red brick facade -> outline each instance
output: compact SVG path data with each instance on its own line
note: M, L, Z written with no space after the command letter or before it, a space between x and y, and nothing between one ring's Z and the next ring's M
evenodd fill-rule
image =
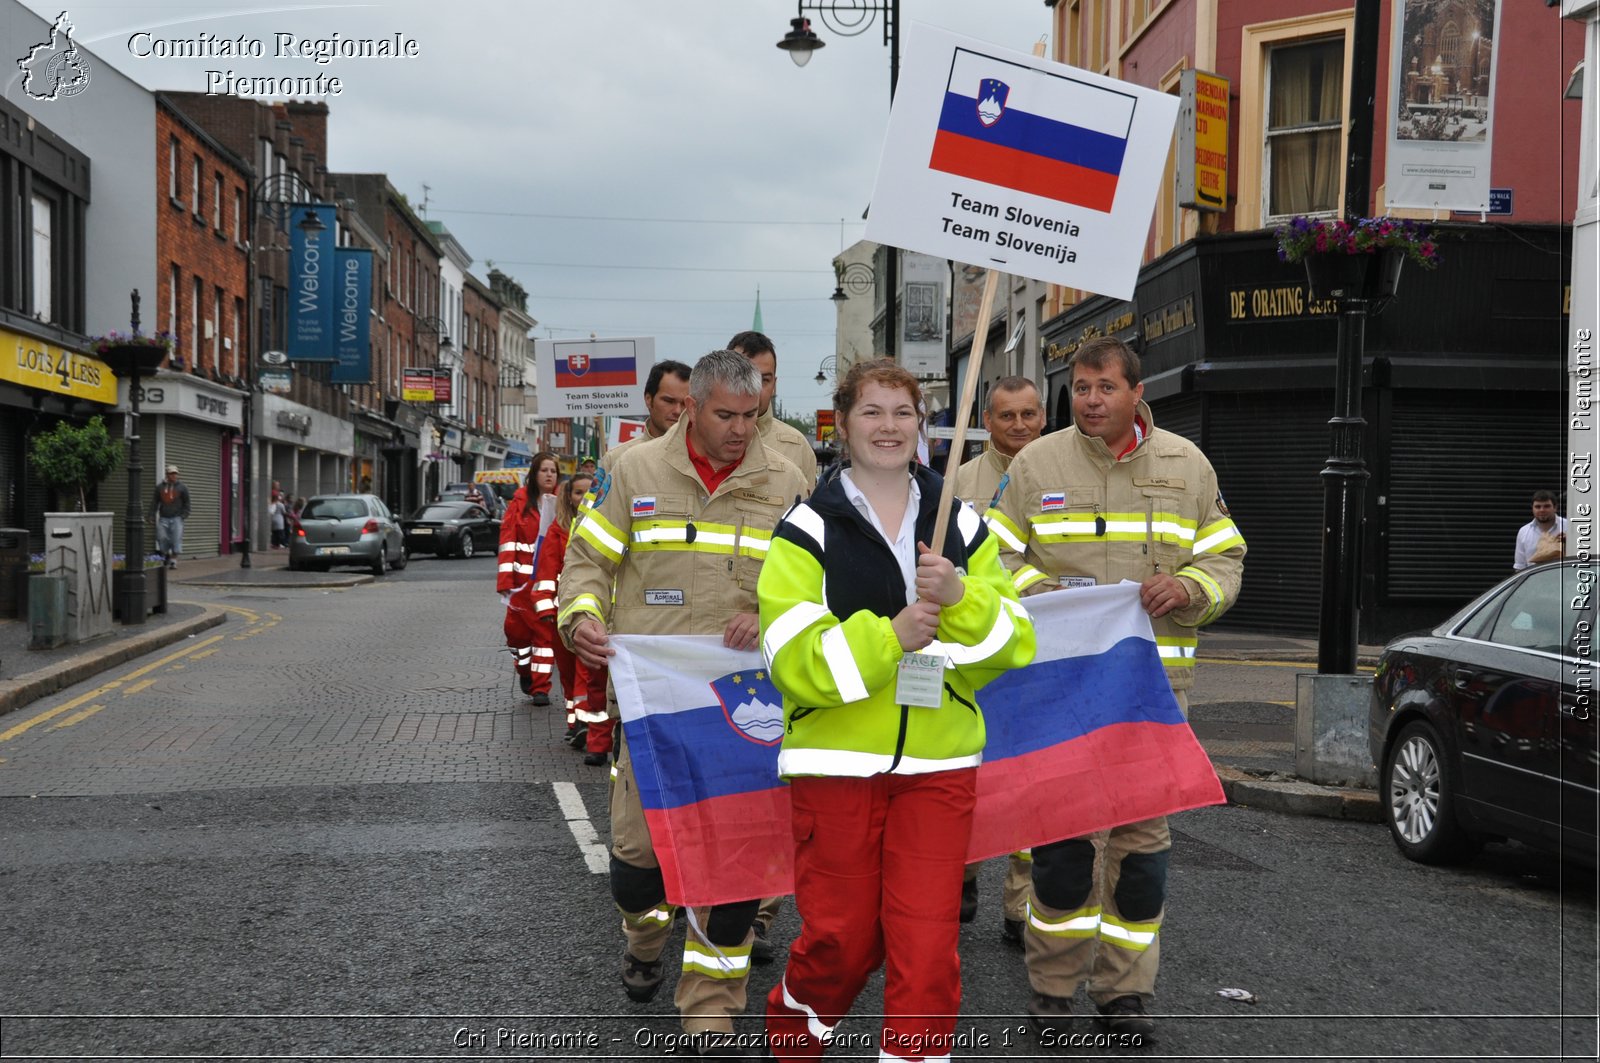
M490 289L469 274L463 288L463 322L465 335L462 339L464 403L458 405L464 422L475 431L497 432L499 404L499 303Z

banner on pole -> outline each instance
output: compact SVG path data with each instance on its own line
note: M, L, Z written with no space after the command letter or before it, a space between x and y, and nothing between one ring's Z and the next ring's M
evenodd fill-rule
M370 330L373 253L370 249L340 247L334 257L333 279L336 293L334 309L334 348L337 361L331 372L330 382L337 384L372 384Z
M332 254L336 249L336 207L326 204L292 204L288 212L288 227L290 235L290 280L287 354L292 361L336 362L333 338L335 286L332 271Z
M1131 299L1173 132L1179 102L1174 96L913 23L887 131L865 234L867 240L1038 280Z
M1393 8L1390 86L1392 91L1385 169L1385 207L1488 212L1490 193L1494 89L1500 8L1499 0L1454 0L1447 5L1434 0L1397 0Z

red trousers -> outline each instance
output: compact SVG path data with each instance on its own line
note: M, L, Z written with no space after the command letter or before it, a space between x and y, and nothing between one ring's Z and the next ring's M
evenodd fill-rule
M540 620L533 624L533 641L530 647L518 650L518 670L531 675L530 694L549 694L552 687L552 675L557 659L555 647L562 644L553 621ZM524 652L527 654L527 669L521 667Z
M616 720L607 716L607 686L609 671L606 667L594 671L580 661L576 666L578 690L574 717L577 723L587 728L585 751L593 753L607 753L613 750L613 732Z
M949 1057L960 1003L959 904L975 799L976 767L921 775L880 775L867 778L803 777L790 780L795 856L796 906L803 922L800 937L791 945L784 977L768 996L766 1023L770 1051L779 1061L821 1057L826 1041L873 971L885 965L884 1017L879 1046L884 1054L908 1061Z

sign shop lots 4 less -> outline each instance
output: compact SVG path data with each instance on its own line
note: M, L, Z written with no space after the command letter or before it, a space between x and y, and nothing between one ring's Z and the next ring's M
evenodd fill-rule
M29 388L115 405L117 401L117 383L109 366L99 359L22 334L0 328L0 378Z

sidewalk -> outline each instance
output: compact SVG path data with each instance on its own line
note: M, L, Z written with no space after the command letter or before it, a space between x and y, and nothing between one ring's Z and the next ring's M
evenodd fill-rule
M27 650L29 634L26 621L0 620L0 716L64 688L225 622L226 612L216 607L173 603L166 614L151 615L144 625L117 625L111 634L91 642L44 651ZM1293 776L1294 713L1287 709L1249 727L1257 748L1244 758L1235 730L1196 720L1194 730L1202 746L1225 745L1228 753L1211 755L1229 803L1287 813L1381 822L1381 810L1376 792L1319 786ZM182 599L184 586L232 588L258 586L293 588L348 588L374 581L374 576L357 572L290 572L287 567L288 551L253 552L251 568L241 568L239 555L182 561L169 574L169 599ZM1198 658L1219 662L1305 663L1305 671L1316 671L1316 639L1225 631L1200 633ZM1369 667L1375 663L1382 647L1359 646L1358 664ZM1249 761L1248 769L1225 761L1234 756Z

